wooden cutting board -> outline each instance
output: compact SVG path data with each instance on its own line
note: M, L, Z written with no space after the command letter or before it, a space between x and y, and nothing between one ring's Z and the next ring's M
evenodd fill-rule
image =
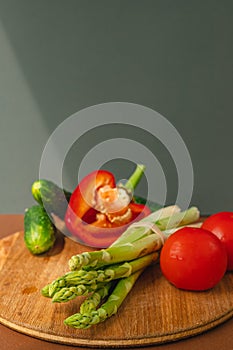
M52 252L39 257L31 255L24 245L23 232L19 232L0 240L0 323L25 334L45 340L60 343L91 347L132 347L156 344L173 341L199 334L216 326L233 316L233 273L226 274L222 281L213 289L205 292L190 292L178 290L167 282L162 275L158 265L149 267L139 279L116 315L106 321L87 330L76 330L64 325L63 320L74 313L78 312L80 303L83 299L81 297L64 304L52 304L50 299L43 297L40 293L41 288L57 277L68 271L68 260L73 255L88 249L66 238L59 239Z

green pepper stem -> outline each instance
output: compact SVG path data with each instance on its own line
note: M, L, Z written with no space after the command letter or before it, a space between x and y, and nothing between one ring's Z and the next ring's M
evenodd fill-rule
M145 170L145 166L141 164L138 164L135 170L128 180L124 186L127 190L131 191L135 189L141 179L143 175Z

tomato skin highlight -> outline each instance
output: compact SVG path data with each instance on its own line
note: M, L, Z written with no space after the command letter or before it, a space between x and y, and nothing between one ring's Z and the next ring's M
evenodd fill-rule
M214 234L222 241L226 248L228 257L228 263L227 270L232 272L233 268L233 212L220 212L210 216L206 219L205 220L202 225L202 228L207 230L213 233Z
M226 272L227 264L227 255L225 247L215 235L208 231L200 228L191 228L185 227L177 231L170 236L165 243L161 251L160 260L160 266L163 274L169 282L179 289L198 291L202 291L207 290L215 286L222 278Z

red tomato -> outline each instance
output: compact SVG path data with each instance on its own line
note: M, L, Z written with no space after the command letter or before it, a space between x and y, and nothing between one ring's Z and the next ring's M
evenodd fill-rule
M202 228L210 231L216 235L225 245L227 251L228 259L228 263L227 270L233 270L233 212L221 212L214 214L207 218L202 225Z
M210 289L218 283L225 274L227 265L227 254L224 246L217 237L210 232L200 228L191 228L185 227L177 231L170 236L165 243L161 251L160 262L161 269L164 275L170 283L181 289L198 291Z

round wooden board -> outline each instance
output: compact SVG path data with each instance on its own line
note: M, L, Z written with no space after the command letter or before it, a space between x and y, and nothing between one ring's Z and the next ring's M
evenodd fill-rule
M83 299L81 297L64 304L52 304L50 299L43 297L40 293L41 288L57 277L68 271L68 260L73 255L88 249L66 238L58 240L52 252L39 257L31 255L26 248L23 239L23 232L19 232L0 240L0 279L1 283L0 296L0 323L25 334L49 341L73 345L92 347L132 347L158 344L178 340L199 334L216 326L233 316L233 274L228 273L216 287L206 292L190 292L178 290L167 282L162 275L158 265L149 267L140 278L120 308L117 314L103 323L86 330L75 330L64 325L63 320L70 315L78 312L80 304Z

